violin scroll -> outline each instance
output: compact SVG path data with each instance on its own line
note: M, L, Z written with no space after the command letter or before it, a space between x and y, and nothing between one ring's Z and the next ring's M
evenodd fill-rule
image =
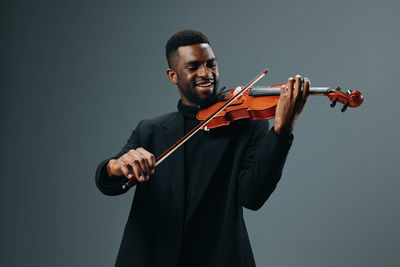
M327 94L327 95L331 102L330 106L333 108L336 104L338 102L343 104L343 106L341 110L342 112L346 111L347 107L356 107L360 106L363 102L363 97L361 93L360 92L356 90L353 91L348 89L346 93L342 92L340 87L339 87L335 90L334 90Z

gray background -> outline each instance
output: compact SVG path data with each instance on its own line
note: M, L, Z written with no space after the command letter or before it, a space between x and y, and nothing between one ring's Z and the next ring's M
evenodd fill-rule
M164 44L170 35L183 28L196 28L206 33L219 60L221 84L232 88L245 83L267 66L272 70L259 84L277 84L298 73L310 77L313 86L340 86L361 91L366 99L362 106L342 114L339 107L331 110L327 97L312 96L295 129L295 139L279 186L265 206L257 212L246 211L246 219L257 266L400 266L399 165L398 161L399 69L399 1L316 1L117 1L4 1L0 2L1 42L0 217L0 266L112 266L116 257L134 190L122 196L110 197L102 195L94 185L94 170L101 160L118 152L139 120L176 109L178 91L168 80L165 74Z

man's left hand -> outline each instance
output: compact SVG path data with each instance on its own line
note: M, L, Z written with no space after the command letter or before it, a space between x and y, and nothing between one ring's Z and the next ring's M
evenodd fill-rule
M310 81L307 77L303 79L300 75L296 75L295 79L291 77L288 79L287 86L282 87L279 100L276 109L275 122L274 129L275 133L279 136L287 136L291 134L293 130L296 121L298 117L302 111L306 103L309 93L310 85Z

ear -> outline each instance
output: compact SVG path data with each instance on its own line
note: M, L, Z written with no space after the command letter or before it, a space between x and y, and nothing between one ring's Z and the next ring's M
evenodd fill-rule
M176 72L172 68L168 68L166 71L166 73L168 77L172 83L177 84L178 80Z

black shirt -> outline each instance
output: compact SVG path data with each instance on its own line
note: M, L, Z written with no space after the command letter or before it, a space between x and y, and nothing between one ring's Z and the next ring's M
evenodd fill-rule
M197 164L200 160L203 154L203 145L207 137L207 133L201 130L194 135L184 144L185 158L184 169L185 177L184 184L185 198L184 208L186 212L188 205L190 193L197 178L199 164ZM187 133L200 123L196 118L196 115L199 110L196 106L188 106L183 104L180 100L178 103L178 108L179 112L183 115L184 119L184 128L185 134Z

